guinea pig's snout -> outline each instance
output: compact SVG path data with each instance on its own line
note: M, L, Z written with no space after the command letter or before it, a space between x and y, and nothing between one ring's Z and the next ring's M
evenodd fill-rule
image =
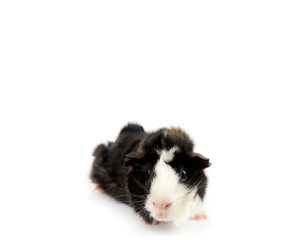
M172 203L164 200L156 200L158 201L153 201L152 203L154 208L154 212L155 216L159 219L163 219L163 220L167 218L169 210L172 205Z
M153 205L155 209L160 210L166 210L171 207L172 203L171 203L164 201L157 201L153 202Z

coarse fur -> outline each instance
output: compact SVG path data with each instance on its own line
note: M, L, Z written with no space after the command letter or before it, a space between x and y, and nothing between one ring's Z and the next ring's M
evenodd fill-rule
M154 132L146 133L141 125L133 124L129 124L121 130L119 135L115 142L109 142L107 145L101 144L93 151L94 160L90 176L91 180L95 183L106 193L121 202L130 205L147 223L151 224L156 222L169 221L179 224L190 218L195 216L200 213L207 186L207 178L203 170L210 166L209 160L198 153L194 153L194 143L183 129L173 127L160 129Z

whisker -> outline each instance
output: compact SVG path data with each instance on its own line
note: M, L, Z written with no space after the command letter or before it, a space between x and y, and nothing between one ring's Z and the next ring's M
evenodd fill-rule
M148 194L149 193L147 189L134 177L131 175L131 176L139 185L145 192L146 193Z

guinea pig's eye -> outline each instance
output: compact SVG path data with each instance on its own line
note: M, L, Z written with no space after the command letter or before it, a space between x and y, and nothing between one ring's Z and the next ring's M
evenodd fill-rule
M187 179L187 174L185 170L183 169L182 168L181 174L181 178L183 181Z
M145 174L147 178L149 177L151 172L150 171L149 169L145 171Z
M146 179L148 179L151 173L149 169L142 171L142 176Z

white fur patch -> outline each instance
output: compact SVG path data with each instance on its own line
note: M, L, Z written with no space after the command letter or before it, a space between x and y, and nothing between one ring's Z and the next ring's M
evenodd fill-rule
M163 150L157 151L160 156L160 160L161 160L167 163L171 162L173 160L175 153L180 151L180 148L178 146L174 146L169 150Z
M179 147L175 146L168 150L163 150L158 152L160 156L158 161L155 166L155 176L152 182L150 190L150 194L148 195L145 207L150 213L152 217L160 221L172 221L176 224L180 224L189 218L195 216L201 211L202 201L199 196L194 197L198 189L189 189L186 185L181 183L179 175L176 172L168 163L172 161L175 153L180 151ZM164 210L167 217L164 219L157 219L157 214L159 217L159 209L157 209L153 206L153 202L163 202L172 203L168 210Z

